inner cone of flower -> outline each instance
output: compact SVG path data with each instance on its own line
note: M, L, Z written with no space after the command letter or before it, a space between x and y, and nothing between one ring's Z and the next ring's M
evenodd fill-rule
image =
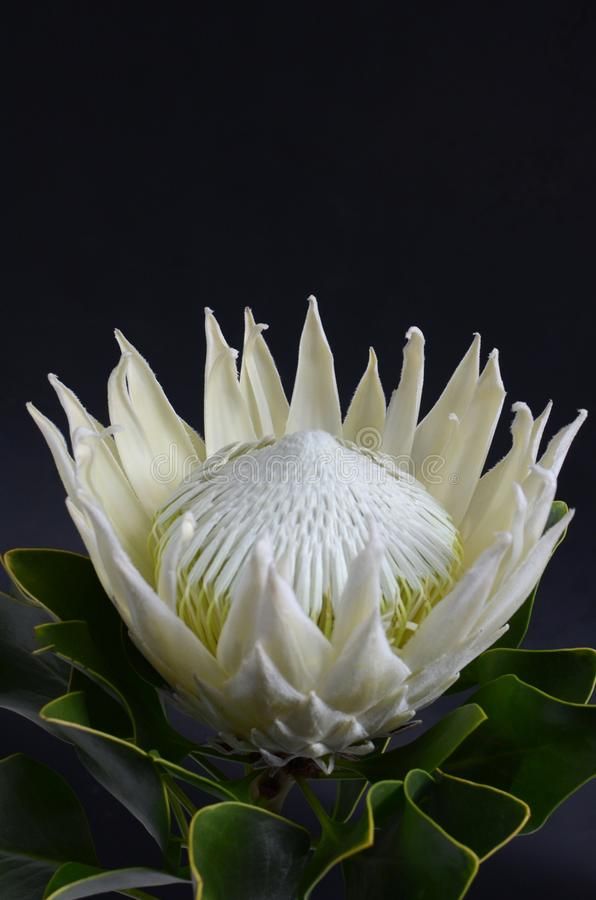
M29 409L48 444L67 493L67 506L104 587L128 627L132 640L169 684L182 707L212 727L235 751L258 751L270 766L303 756L328 769L337 754L360 755L371 751L374 739L393 733L456 681L462 668L497 640L537 582L573 513L545 531L561 464L586 415L584 411L539 451L551 404L535 420L526 403L513 404L512 449L492 469L482 474L505 396L495 350L480 372L480 341L477 335L429 414L419 421L424 365L424 337L417 327L407 331L400 381L387 406L373 351L343 420L331 355L314 298L310 298L290 403L259 325L247 309L241 370L210 309L206 311L204 439L175 413L146 361L118 331L121 357L108 382L110 428L103 428L55 376L49 376L69 420L71 450L54 424L30 404Z

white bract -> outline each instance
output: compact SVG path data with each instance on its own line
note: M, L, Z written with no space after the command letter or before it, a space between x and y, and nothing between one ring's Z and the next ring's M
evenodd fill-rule
M259 326L247 310L241 371L210 310L206 312L205 441L176 415L147 363L119 332L121 357L108 382L111 429L104 429L54 376L49 376L69 420L72 456L59 430L32 405L29 409L46 438L67 491L67 505L102 582L141 651L168 682L184 707L212 726L234 749L258 750L272 766L304 756L328 767L336 754L368 753L374 738L390 734L446 690L466 664L497 640L538 580L572 513L544 533L561 465L586 412L553 437L542 456L537 455L551 405L535 420L525 403L513 404L512 449L492 470L482 473L505 396L495 350L480 373L478 335L430 412L418 422L424 367L424 339L418 328L408 330L400 382L387 408L374 352L342 422L332 356L312 297L300 344L297 374L290 404Z

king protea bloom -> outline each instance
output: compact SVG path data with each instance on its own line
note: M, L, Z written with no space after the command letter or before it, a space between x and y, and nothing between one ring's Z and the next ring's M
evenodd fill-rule
M544 532L560 467L586 413L554 436L541 456L537 456L551 404L535 420L525 403L513 404L512 449L495 467L482 474L505 395L495 350L480 373L478 335L474 340L433 408L418 422L424 369L424 337L418 328L408 330L400 381L387 408L374 352L342 420L332 356L312 297L300 343L297 374L289 403L260 326L247 309L241 370L210 309L206 311L206 358L203 439L176 414L146 361L119 331L116 335L122 355L108 382L110 428L103 428L55 376L49 376L69 420L72 454L58 429L33 406L29 407L50 448L67 493L67 505L101 581L141 651L167 681L184 707L209 725L234 749L258 750L271 766L302 756L328 766L336 754L366 754L375 738L391 734L455 682L462 667L496 641L538 580L573 513Z

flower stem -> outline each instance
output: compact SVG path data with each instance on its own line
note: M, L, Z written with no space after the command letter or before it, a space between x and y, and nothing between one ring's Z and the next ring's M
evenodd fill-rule
M309 805L317 818L323 831L329 830L330 826L330 818L317 795L313 790L305 778L300 777L296 779L297 783Z
M170 798L171 807L181 835L183 845L188 846L189 827L182 804L168 786Z

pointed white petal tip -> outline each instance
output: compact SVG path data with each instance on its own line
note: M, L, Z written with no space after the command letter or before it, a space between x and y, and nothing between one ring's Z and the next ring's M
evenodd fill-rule
M244 310L245 324L246 332L249 333L255 329L261 332L265 331L269 329L269 325L265 323L257 323L254 317L252 310L249 306L246 306Z
M415 339L419 342L424 345L425 339L423 333L419 327L415 326L411 326L407 331L405 335L406 340L409 342Z
M40 426L40 423L45 422L46 418L42 412L29 400L25 405L26 409L38 426Z
M49 373L47 377L49 382L58 395L59 398L65 394L72 397L73 393L71 389L66 386L59 378L55 373Z
M511 407L511 411L515 414L522 412L527 412L525 413L531 414L529 407L525 402L521 401L515 401Z
M114 335L118 344L123 355L126 353L131 354L134 349L132 345L126 338L120 329L116 328L114 330Z
M480 377L481 380L490 377L494 380L499 387L504 389L504 387L501 375L499 361L499 351L497 348L493 348L489 355L486 365Z
M205 306L205 328L208 344L212 341L213 347L220 351L226 349L231 350L225 338L218 321L214 314L213 310ZM238 357L238 351L233 348L234 358Z
M375 351L373 347L369 347L369 351L368 368L377 371L378 369L378 358Z

